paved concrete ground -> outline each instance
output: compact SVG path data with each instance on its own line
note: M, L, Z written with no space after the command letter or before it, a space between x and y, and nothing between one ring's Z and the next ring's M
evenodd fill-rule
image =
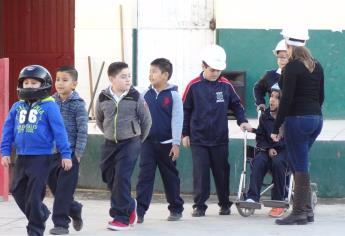
M109 201L104 199L98 200L83 198L79 200L84 204L83 218L84 216L84 227L82 231L77 232L72 229L70 235L91 235L96 236L111 235L142 236L167 236L174 235L191 236L195 235L200 236L237 235L253 235L257 236L264 235L292 235L296 236L301 235L326 236L344 235L345 223L345 205L341 201L335 202L327 199L327 203L321 203L317 206L316 213L316 220L313 224L309 224L304 226L279 226L274 224L274 219L268 217L267 215L269 208L265 208L255 212L255 215L245 218L238 214L236 207L232 206L232 215L228 216L218 216L218 206L216 205L214 197L210 200L209 208L205 217L197 218L193 218L190 214L192 206L190 198L186 198L185 210L183 219L178 222L169 222L165 220L168 215L168 211L162 197L155 200L146 216L143 224L137 225L128 231L117 232L106 230L106 224L109 219L108 214ZM0 202L0 235L26 235L25 227L27 223L25 218L16 205L12 197L9 202ZM47 223L46 236L52 225L50 217ZM46 202L50 209L52 205L52 198L46 198Z

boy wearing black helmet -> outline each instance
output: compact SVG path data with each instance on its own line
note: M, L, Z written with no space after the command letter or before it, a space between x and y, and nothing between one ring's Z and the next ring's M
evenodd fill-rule
M19 75L17 91L20 100L13 105L5 121L3 128L1 147L2 158L1 163L4 167L9 167L11 151L13 145L18 156L11 190L13 196L17 204L26 216L28 220L27 230L27 234L31 236L35 235L43 235L45 228L45 223L50 213L42 201L43 199L48 175L49 167L55 145L61 153L62 157L62 166L66 172L72 167L71 156L67 135L59 109L53 98L49 96L52 84L52 79L48 70L41 66L37 65L32 65L23 68Z

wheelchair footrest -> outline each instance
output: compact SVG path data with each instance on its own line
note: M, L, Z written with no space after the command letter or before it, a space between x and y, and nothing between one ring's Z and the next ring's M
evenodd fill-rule
M278 208L289 208L289 202L285 201L271 200L263 200L262 203L265 207Z
M239 208L254 209L261 209L261 204L256 202L255 202L240 201L236 202L236 206L241 207Z

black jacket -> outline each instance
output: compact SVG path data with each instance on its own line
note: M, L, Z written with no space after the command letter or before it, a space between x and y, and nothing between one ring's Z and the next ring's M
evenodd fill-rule
M324 99L324 74L323 69L320 63L316 62L315 68L313 72L310 72L300 60L292 60L287 64L279 82L279 85L282 90L282 95L276 121L274 127L273 133L277 134L280 126L281 126L287 116L323 115L321 109Z
M253 92L255 100L255 104L258 105L262 104L266 104L265 99L266 94L271 92L271 88L274 84L278 83L280 76L280 75L275 68L274 70L267 71L263 77L255 83L253 90Z
M284 149L284 142L282 138L279 142L274 142L271 138L271 134L273 130L273 127L275 119L272 117L268 107L265 111L261 116L259 120L259 125L256 132L256 147L259 149L264 149L267 151L271 148L275 148L278 152Z

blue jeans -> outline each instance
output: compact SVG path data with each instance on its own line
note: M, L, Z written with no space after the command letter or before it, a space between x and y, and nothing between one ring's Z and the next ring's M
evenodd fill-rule
M323 123L323 119L321 115L307 115L303 116L290 116L285 119L284 128L284 133L285 141L287 149L287 153L288 161L293 172L300 172L309 173L309 156L308 158L309 151L312 145L320 133L322 128Z
M101 164L102 178L111 192L111 207L109 211L110 216L115 220L128 225L129 223L129 218L131 213L135 207L135 200L131 196L131 177L138 157L140 152L141 145L140 136L124 140L116 143L106 139L103 147Z
M73 164L72 168L68 171L64 171L61 166L61 157L59 153L54 155L51 161L50 173L48 180L48 185L52 192L55 198L54 200L53 209L52 219L55 227L60 227L69 228L70 218L71 216L73 218L81 214L82 209L82 204L74 200L74 193L77 186L78 178L79 164L73 153L72 156L72 160Z
M259 203L260 197L260 193L263 183L264 178L266 174L270 169L272 178L273 179L274 187L272 190L271 199L274 200L280 200L280 201L284 200L286 183L288 178L286 176L287 172L286 153L285 151L279 151L276 157L270 158L266 152L258 152L252 162L249 189L247 194L247 198L251 199Z

